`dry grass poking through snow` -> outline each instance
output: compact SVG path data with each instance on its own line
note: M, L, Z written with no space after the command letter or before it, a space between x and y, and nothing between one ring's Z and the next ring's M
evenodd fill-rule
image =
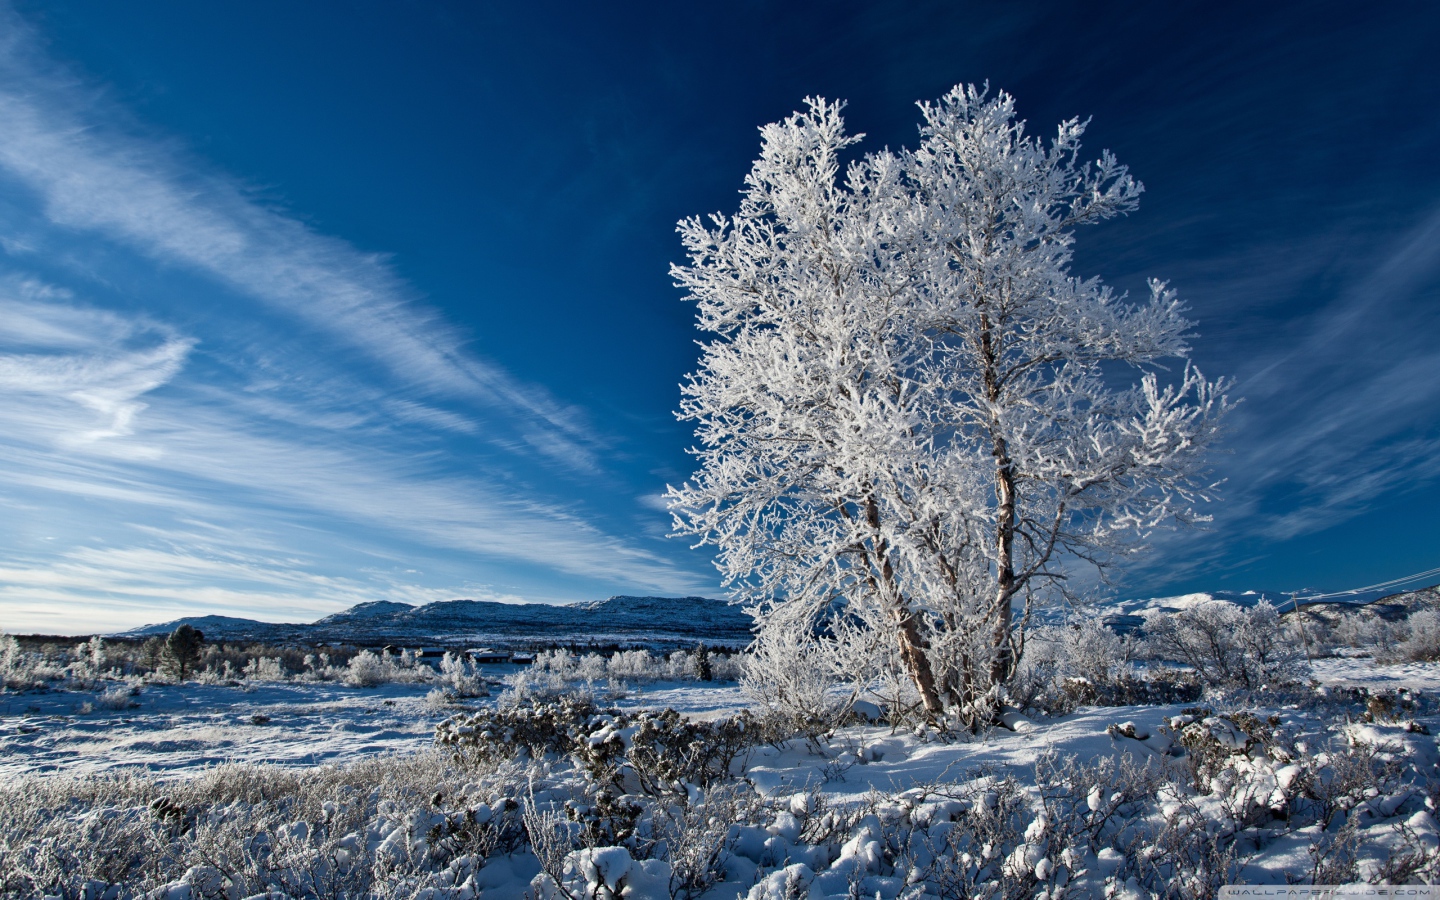
M443 858L516 849L521 828L513 799L508 812L502 792L520 793L519 772L501 773L499 767L460 769L441 753L429 752L371 759L340 767L288 768L240 764L215 767L191 779L162 780L139 772L77 776L26 777L0 789L0 891L4 896L133 897L170 885L160 896L240 897L277 891L296 897L412 896L421 887L442 883ZM485 829L476 824L475 811L499 799ZM442 807L468 816L466 827L450 828L451 819L437 811ZM442 854L436 841L448 831L452 835Z
M1277 705L1245 711L1173 707L1088 708L1021 732L997 731L978 742L927 731L851 725L819 738L791 739L753 719L695 725L674 717L614 712L575 702L458 717L440 729L443 749L323 767L220 766L183 780L136 773L22 778L0 787L0 892L7 896L179 900L269 898L631 898L870 898L924 900L1101 898L1203 900L1226 882L1420 880L1440 877L1440 832L1431 813L1440 797L1440 752L1425 727L1437 710L1421 697L1379 699L1354 692L1272 696ZM705 752L719 735L734 744L720 757Z

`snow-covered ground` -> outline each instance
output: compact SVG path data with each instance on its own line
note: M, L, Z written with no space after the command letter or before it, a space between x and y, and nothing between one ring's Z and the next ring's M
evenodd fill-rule
M1144 841L1165 839L1201 860L1209 845L1228 847L1219 876L1234 883L1277 884L1315 872L1317 847L1354 857L1342 881L1384 876L1383 864L1440 847L1428 785L1440 783L1440 714L1362 724L1321 695L1302 692L1221 713L1187 713L1186 705L1081 708L1074 713L964 740L878 726L847 727L820 741L760 742L736 763L759 798L739 819L725 818L725 788L685 788L702 821L721 821L725 851L714 859L721 876L703 895L710 900L799 896L933 897L961 888L967 865L984 871L984 860L948 868L939 854L959 858L971 839L985 839L985 808L1003 809L1006 778L1012 778L1023 828L1007 836L996 874L1030 890L1058 885L1055 866L1066 866L1066 898L1142 896L1130 883L1145 876ZM146 686L133 709L105 709L98 693L60 692L0 695L0 780L35 774L39 783L63 783L53 776L139 766L189 785L231 777L211 767L224 762L277 763L294 769L394 753L422 768L436 722L459 711L427 699L432 684L356 688L331 683L293 682L232 686L191 684ZM443 832L468 841L486 821L535 814L517 834L570 833L566 809L585 809L598 796L580 767L552 757L527 769L442 773L408 802L378 801L371 818L348 823L345 803L303 812L326 797L311 797L294 808L294 822L266 824L278 846L317 851L322 845L414 867L406 887L454 898L548 896L536 849L470 851L430 840ZM1295 780L1322 763L1269 754L1235 729L1250 712L1290 743L1343 755L1345 747L1372 747L1398 769L1373 783L1359 783L1321 820L1311 807L1289 819ZM672 897L670 862L633 860L623 846L568 850L564 879L577 896L606 881L635 899ZM675 681L632 686L615 704L625 708L670 707L701 720L741 709L745 699L734 683ZM1323 684L1428 690L1440 685L1440 664L1377 665L1367 658L1319 660L1313 673ZM1174 742L1181 723L1191 723L1217 738L1225 770L1202 792L1184 788L1191 761ZM155 895L179 900L221 877L218 870L186 862ZM147 797L95 815L132 818L138 833L171 813L168 799ZM1124 764L1166 775L1166 785L1122 797ZM230 816L258 816L258 806L230 805L218 819L195 818L194 846L203 827L223 830ZM685 811L667 801L649 806L652 817ZM1422 873L1440 867L1426 855ZM465 701L474 710L495 701ZM588 742L605 741L603 726Z
M1342 686L1365 687L1371 690L1391 690L1403 688L1417 691L1440 692L1440 662L1425 662L1378 664L1370 657L1337 657L1315 660L1311 665L1312 676L1322 684Z
M433 705L425 700L433 685L390 684L374 688L356 688L337 683L281 682L232 686L195 684L146 686L134 699L135 709L106 710L96 694L63 691L0 695L0 778L24 773L101 771L130 766L179 774L223 762L262 762L297 766L348 762L374 755L414 750L431 744L436 723L466 708L478 708L494 700L466 700L463 707ZM745 706L745 698L735 683L676 681L632 686L612 704L624 709L671 708L698 720L735 714ZM1364 657L1315 660L1312 673L1322 684L1440 692L1440 663L1377 664ZM1109 737L1096 738L1086 716L1046 725L1044 740L1084 757L1107 751ZM999 737L965 751L972 764L1021 762L1038 737L1002 732ZM1131 719L1150 728L1173 709L1153 708L1103 709L1092 714L1111 721ZM896 769L887 764L870 770L898 783L918 777L926 765L912 761ZM797 768L782 778L805 780ZM922 761L939 750L920 751Z
M264 683L246 688L193 684L148 686L135 699L136 709L106 710L95 695L68 692L10 695L0 699L0 778L27 772L86 772L134 765L153 770L178 771L233 761L304 765L349 761L369 755L411 750L430 743L435 723L451 713L429 707L424 699L430 685L388 685L366 690L331 683ZM82 712L88 702L94 711Z
M429 684L392 684L360 689L333 682L260 682L240 687L198 684L146 686L134 699L135 709L111 710L101 705L99 693L55 691L42 693L0 694L0 778L31 772L95 772L130 766L179 773L225 762L271 763L296 766L349 762L372 755L410 751L431 745L436 723L460 711L494 701L469 700L462 706L433 706L425 698L435 687ZM631 690L615 704L623 708L668 707L699 719L737 712L745 704L737 685L662 682Z

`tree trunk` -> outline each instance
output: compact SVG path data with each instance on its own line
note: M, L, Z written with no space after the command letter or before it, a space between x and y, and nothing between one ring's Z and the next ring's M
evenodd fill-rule
M896 627L897 639L902 660L921 697L928 717L936 718L944 711L927 653L929 646L919 629L915 614L903 601L897 599L890 611Z
M1001 385L998 369L1000 350L996 345L989 314L982 314L980 339L986 394L991 410L990 432L992 437L992 453L996 466L996 485L997 505L995 534L997 577L992 638L991 685L1002 684L1010 679L1016 664L1011 647L1012 605L1016 581L1013 552L1016 518L1016 495L1013 462L1008 453L1008 447L994 410L1000 406Z
M943 713L943 707L927 652L929 645L922 632L917 616L900 593L895 583L894 569L888 557L888 548L880 532L879 509L872 495L865 498L864 509L866 520L874 535L875 546L872 564L878 564L879 589L895 629L902 662L921 696L928 717L933 719Z
M1012 601L1015 591L1015 577L1013 551L1015 524L1015 490L1013 473L1005 444L1002 438L996 437L994 451L997 463L997 497L998 501L996 535L997 586L995 600L995 619L992 640L993 651L990 678L992 684L1004 684L1012 676L1017 661L1013 659L1010 637L1012 622Z

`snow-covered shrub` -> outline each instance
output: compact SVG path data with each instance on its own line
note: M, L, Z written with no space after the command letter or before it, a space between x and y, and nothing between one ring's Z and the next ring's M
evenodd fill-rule
M68 668L69 680L75 682L77 687L84 687L102 676L107 669L107 654L105 644L101 637L95 636L86 641L76 645L71 652L72 661Z
M281 663L280 659L272 657L256 657L248 662L242 674L246 680L266 682L279 682L288 680L288 676Z
M699 680L703 669L699 647L695 652L678 650L666 656L657 656L644 649L622 650L606 657L598 653L575 654L565 649L542 650L528 667L505 678L506 688L499 701L504 705L522 705L548 701L569 695L615 699L628 691L626 684ZM705 651L711 677L720 680L738 680L740 666L737 657Z
M102 708L110 710L123 710L135 708L139 705L134 698L139 692L138 687L123 686L111 688L102 693L98 699L98 703Z
M601 846L574 851L567 858L564 865L565 883L569 896L595 900L618 900L623 897L632 900L670 900L671 869L668 863L659 859L632 860L629 850L622 846Z
M506 687L498 699L500 707L523 707L547 703L564 698L593 703L595 685L580 678L576 656L563 649L538 653L533 663L520 671L504 678Z
M731 834L740 824L758 819L761 814L762 802L746 782L737 781L714 784L709 790L696 791L682 802L666 804L657 810L656 833L666 848L666 859L671 868L670 895L681 900L699 898L724 877L727 859L730 855Z
M607 679L607 662L605 658L596 653L589 653L574 659L574 671L577 678L588 683L596 683Z
M564 649L542 650L525 670L505 677L507 688L501 702L512 705L547 701L567 694L598 695L614 699L625 693L627 684L700 680L707 669L712 679L734 681L740 678L740 665L737 656L717 653L697 647L695 651L676 650L665 656L658 656L645 649L619 650L607 657L595 652L579 654Z
M688 785L706 787L729 776L733 761L762 737L758 723L748 713L709 721L688 721L672 710L609 715L600 727L586 735L575 747L576 756L594 780L624 788L630 785L649 795L676 794L685 796Z
M7 780L0 790L0 896L245 898L256 895L303 897L410 897L462 889L475 897L487 863L504 869L503 859L526 844L515 797L521 788L512 773L455 769L441 754L423 753L373 759L349 766L296 769L248 765L223 765L190 779L168 780L135 772L75 777L56 775Z
M1387 650L1377 653L1377 658L1384 660L1390 659L1414 662L1440 660L1440 610L1428 609L1417 610L1409 616L1404 623L1404 637Z
M1138 655L1135 640L1129 636L1122 637L1091 616L1078 616L1066 624L1045 626L1034 629L1027 637L1022 665L1048 665L1058 676L1083 678L1096 683L1111 683L1127 674L1132 660Z
M609 677L629 681L640 681L652 677L656 671L658 661L647 650L641 649L619 650L611 656L607 663L606 672Z
M1191 785L1198 791L1211 792L1217 774L1232 768L1237 757L1247 759L1262 755L1288 759L1289 754L1275 744L1273 730L1279 723L1278 717L1263 721L1251 713L1242 711L1216 717L1209 708L1191 708L1169 720L1167 730L1186 752L1184 757Z
M1032 678L1078 678L1099 685L1110 685L1131 674L1131 661L1138 654L1134 639L1128 636L1121 637L1092 617L1080 617L1067 624L1044 626L1035 629L1027 636L1021 663L1021 670Z
M1203 687L1194 675L1161 667L1142 669L1132 663L1142 649L1135 637L1118 635L1094 619L1080 619L1067 625L1037 627L1027 638L1019 669L1008 690L1008 701L1019 709L1053 714L1067 714L1082 706L1151 705L1198 701Z
M351 687L373 687L389 683L424 683L434 680L436 674L427 666L420 664L412 651L406 651L399 655L377 654L369 650L364 650L351 658L343 672L343 681Z
M11 635L0 635L0 688L13 691L44 690L61 685L76 678L75 670L79 664L64 647L49 643L38 647L32 642L27 646ZM79 687L88 687L88 669L86 677Z
M734 652L723 653L715 651L711 651L709 659L714 681L737 682L743 677L744 667L742 654Z
M757 707L777 719L782 729L808 734L819 734L829 730L843 720L854 698L853 691L848 697L836 669L832 643L814 638L809 628L785 623L772 623L762 628L744 657L744 673L741 679L742 690Z
M355 656L349 661L344 679L346 684L353 687L374 687L386 682L386 668L384 660L378 655L371 651L365 650Z
M442 658L440 668L441 675L447 691L457 698L472 698L489 696L485 681L480 672L479 668L464 655L446 652Z
M1272 605L1263 601L1248 609L1218 601L1198 605L1172 613L1151 615L1144 627L1150 656L1187 664L1208 685L1215 687L1235 687L1248 689L1297 681L1304 675L1304 654L1299 637L1291 634Z
M687 795L687 785L705 787L728 777L735 759L763 737L754 718L747 714L705 722L690 722L672 710L628 713L613 709L602 711L589 702L566 699L557 702L482 710L449 718L436 726L435 741L463 765L490 764L523 756L537 760L549 754L572 757L595 784L656 796L666 794Z
M18 642L12 635L0 634L0 688L8 690L25 690L37 686L38 682L29 663Z
M1299 785L1302 796L1315 806L1315 817L1318 823L1329 829L1372 798L1393 796L1402 784L1403 767L1395 758L1373 743L1363 741L1343 740L1324 754L1313 756L1296 754L1302 775Z
M603 717L618 715L618 711L603 713L587 700L567 697L553 702L498 707L452 717L436 724L435 744L448 752L462 765L485 765L516 758L522 754L536 760L550 753L564 755L573 752L581 740L600 727Z
M1345 646L1377 655L1386 655L1392 652L1395 646L1405 635L1404 623L1388 621L1377 615L1368 615L1357 612L1343 617L1332 631L1333 639Z

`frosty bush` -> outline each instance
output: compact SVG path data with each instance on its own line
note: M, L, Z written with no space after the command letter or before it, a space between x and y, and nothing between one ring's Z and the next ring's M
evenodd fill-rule
M1433 609L1421 609L1411 614L1404 623L1405 636L1389 650L1378 653L1377 657L1415 662L1440 660L1440 611Z
M363 650L350 659L343 673L343 681L351 687L373 687L390 683L423 683L433 680L435 672L418 662L416 655L411 651L404 651L398 656L376 654L369 650Z
M450 718L436 725L436 744L448 750L457 762L468 765L489 764L522 756L538 760L550 754L573 757L595 783L651 794L686 793L685 784L707 786L731 774L730 767L737 757L762 738L762 731L748 714L707 722L689 722L672 710L628 713L613 709L603 711L587 701L566 699L556 702L480 711Z
M344 682L353 687L374 687L386 682L386 665L380 656L366 649L351 659L347 667Z
M565 755L573 752L582 736L589 734L602 714L589 700L568 698L557 701L496 708L453 717L436 724L435 743L451 753L456 762L465 765L483 765L516 758L522 754L536 760L550 753Z
M70 677L80 683L92 682L105 674L108 660L106 647L102 637L94 636L87 641L77 645L72 652L73 662L70 667Z
M524 669L505 678L507 688L499 701L505 705L544 702L568 695L592 697L609 695L612 699L622 694L626 684L702 680L701 648L692 651L676 650L665 656L658 656L645 649L620 650L607 657L593 651L582 655L560 648L538 652L532 663ZM704 656L712 680L739 680L742 664L739 656L704 650Z
M124 710L134 708L139 705L134 698L139 692L138 686L136 687L116 687L106 690L99 698L98 702L101 707L110 710Z
M448 693L457 698L470 698L489 696L485 681L478 667L465 656L447 652L442 657L440 672Z
M30 664L16 639L11 635L0 634L0 688L7 690L25 690L37 686L38 681Z
M1145 631L1149 652L1154 657L1187 664L1208 686L1253 689L1268 684L1281 684L1298 680L1304 676L1304 657L1298 636L1290 634L1272 604L1263 601L1248 609L1217 601L1201 604L1169 614L1156 614L1146 621Z
M245 897L274 891L276 896L311 897L413 896L424 888L443 889L471 883L490 854L512 852L523 844L513 777L484 770L457 771L439 754L423 753L404 757L379 758L350 766L297 769L242 765L220 766L189 780L167 781L137 773L80 777L52 776L9 781L0 790L0 894L9 897L139 897L153 891L155 896Z
M1092 618L1080 618L1068 625L1038 627L1027 641L1019 670L1008 692L1009 700L1018 708L1063 715L1083 706L1104 706L1190 702L1200 699L1201 685L1193 675L1161 669L1142 671L1133 664L1144 648L1133 636L1120 636Z
M1040 669L1060 678L1079 678L1097 684L1112 684L1131 674L1131 662L1138 654L1139 649L1134 638L1120 636L1092 617L1080 617L1065 625L1040 627L1027 640L1022 666Z
M506 688L497 700L501 707L512 708L551 702L563 698L593 702L594 684L581 678L575 655L563 650L539 652L530 666L504 678Z
M762 627L745 657L741 686L748 698L763 711L777 718L781 728L813 734L828 731L842 721L854 699L854 695L847 696L835 664L834 643L814 637L808 629L795 627L787 623L773 623Z
M1393 651L1395 644L1402 639L1404 632L1403 623L1390 622L1380 617L1361 614L1354 614L1343 617L1333 630L1333 637L1342 644L1353 649L1369 651L1377 655L1388 655Z
M276 682L288 680L288 676L278 658L266 657L257 657L248 663L242 673L247 680L266 682Z
M673 710L613 715L576 746L577 757L594 779L624 789L635 787L648 795L686 794L688 785L707 787L731 775L731 767L737 757L762 738L762 731L748 714L705 722L688 721Z

